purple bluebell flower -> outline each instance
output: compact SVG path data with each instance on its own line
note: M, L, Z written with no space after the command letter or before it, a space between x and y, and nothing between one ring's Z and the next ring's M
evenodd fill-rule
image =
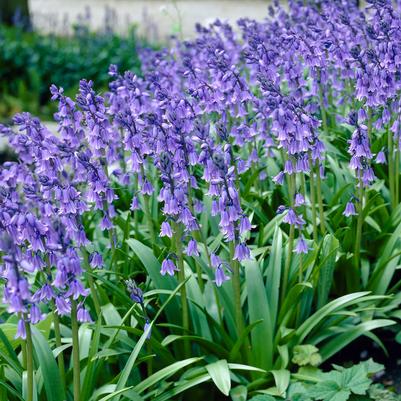
M357 212L356 212L354 203L352 201L348 201L350 202L347 202L345 209L343 213L343 215L347 217L355 215L357 215Z
M294 251L295 253L300 254L306 254L310 251L309 250L308 246L303 236L302 236L298 238Z
M144 333L148 333L146 337L148 341L151 337L151 328L152 328L150 323L148 319L146 319L144 326Z
M175 272L179 270L176 266L172 260L167 258L168 259L164 259L161 266L161 273L163 276L167 274L171 276L174 276Z
M186 250L186 254L189 256L199 256L199 252L197 247L197 243L195 240L191 239L188 243Z
M130 207L131 212L132 211L139 210L140 208L139 200L137 196L133 196Z
M15 338L17 339L20 338L25 340L26 338L26 331L25 322L23 319L19 319L18 322L17 326L17 330Z
M229 280L230 278L230 277L226 275L222 266L221 265L217 267L215 271L215 279L214 281L217 287L220 287L224 282Z
M134 280L129 279L131 280L126 280L126 286L132 300L137 303L141 305L145 304L144 303L143 294L142 290L138 287Z
M295 196L295 201L294 206L297 207L301 206L305 204L305 200L303 195L301 193L297 193Z
M29 317L30 323L35 324L36 324L42 320L43 316L40 310L37 305L33 304L30 309Z
M235 248L234 255L233 259L236 260L240 261L248 259L252 258L251 257L250 251L249 249L245 243L238 243Z
M384 151L381 150L377 155L375 161L378 164L386 164L386 157Z
M88 323L92 322L92 320L89 313L87 309L85 309L81 304L78 308L77 313L77 318L80 323Z
M71 312L71 306L69 300L61 297L56 297L55 302L57 313L61 316L69 315Z
M284 183L285 175L283 171L280 171L277 175L272 178L273 182L274 182L281 185Z
M160 236L166 236L170 238L172 238L173 234L171 227L169 223L165 221L165 222L162 223L161 226Z
M220 257L214 253L211 253L210 257L211 259L211 264L213 268L215 268L219 267L222 263L222 261Z
M93 268L102 268L104 263L103 260L102 255L101 255L97 252L95 252L90 255L90 266Z
M242 216L239 223L239 232L241 235L251 231L251 224L248 217L246 216Z

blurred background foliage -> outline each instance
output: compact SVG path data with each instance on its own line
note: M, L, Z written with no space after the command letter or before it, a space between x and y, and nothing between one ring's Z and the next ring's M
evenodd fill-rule
M74 27L73 34L68 36L58 36L54 34L45 34L33 31L25 23L19 24L18 20L14 26L4 24L0 25L0 121L6 122L17 112L28 111L45 119L51 118L55 106L50 103L49 85L55 84L64 88L66 94L72 96L76 91L80 80L83 76L95 82L97 90L102 91L107 88L108 73L108 65L113 64L118 65L120 70L130 70L136 73L140 73L140 64L136 49L137 42L134 27L125 37L108 30L92 33L86 25L78 25Z

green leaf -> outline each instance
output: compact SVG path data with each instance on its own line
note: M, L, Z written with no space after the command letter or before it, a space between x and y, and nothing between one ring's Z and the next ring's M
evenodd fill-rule
M151 386L159 383L163 380L173 375L181 369L182 369L203 359L199 357L191 358L185 360L179 361L160 370L152 375L148 377L139 384L134 387L134 390L139 394Z
M332 301L324 306L307 319L296 331L298 338L298 342L302 343L305 338L312 330L318 326L323 319L332 313L340 308L345 307L356 302L360 300L370 292L358 292L343 296Z
M362 362L361 361L359 365L362 365L368 375L373 374L380 372L384 370L384 365L374 362L372 358L370 358L367 360Z
M268 299L268 304L270 309L271 323L272 327L275 328L276 323L279 310L278 311L280 288L281 276L283 255L282 238L282 232L280 228L276 226L274 233L269 259L269 263L267 269L266 276L267 274L266 283L266 291Z
M275 400L277 399L272 396L265 394L258 394L250 399L250 401L277 401Z
M213 381L217 387L224 395L228 396L230 391L231 387L230 371L226 360L219 360L219 361L206 365L206 369Z
M334 354L342 349L347 345L360 336L368 332L377 328L386 327L395 324L395 322L391 320L385 319L378 319L374 320L370 320L359 324L359 325L346 328L344 332L340 334L336 334L333 339L324 344L320 349L320 353L322 357L323 361L334 355Z
M335 370L319 375L323 380L308 388L308 395L316 400L331 401L344 401L348 400L351 394L362 395L366 394L371 382L367 376L367 368L362 363L348 368L336 367L337 370ZM373 366L373 370L378 367Z
M183 383L180 383L172 389L168 391L165 392L159 396L155 397L152 401L168 401L172 400L174 396L179 394L191 388L199 385L210 380L211 379L209 373L205 373L201 375L192 379L184 381Z
M27 400L28 398L28 372L26 371L24 371L22 375L22 396L24 400ZM35 376L34 374L33 387L33 401L38 401L37 390Z
M151 334L151 329L155 322L162 312L179 291L182 286L185 285L187 280L179 284L164 303L159 309L154 318L142 335L135 346L126 364L121 372L119 379L117 383L115 394L115 401L118 401L120 396L120 391L125 388L126 384L139 354L147 338Z
M231 388L230 395L232 401L247 401L247 396L248 390L247 392L247 387L243 385L239 385L232 389Z
M267 371L256 367L242 364L233 363L229 363L228 366L230 370L240 370L253 371L262 373L266 374L267 372Z
M59 374L59 370L51 349L50 348L47 341L39 330L38 330L33 326L32 328L34 351L37 361L37 365L41 371L43 378L47 401L64 401L66 398L61 379Z
M17 331L17 325L13 323L2 323L0 326L0 350L4 352L8 352L8 354L16 360L16 356L14 350L20 343L20 340L16 339L15 340L15 336Z
M360 395L366 394L370 384L370 381L367 375L366 371L364 367L360 365L356 365L344 370L340 372L341 376L341 380L339 383L343 389L349 389L352 393Z
M274 370L270 371L273 375L279 396L285 397L286 392L290 382L290 373L288 370L282 369L280 370Z
M376 266L369 282L368 288L376 294L385 294L394 275L399 259L399 255L395 257L399 250L399 240L401 236L401 222L394 231L392 231L390 236L386 242L384 248L379 250L378 251L379 258L377 260Z
M313 345L307 344L303 345L298 345L294 347L293 351L293 355L292 362L300 366L310 365L313 366L318 366L321 362L321 357L318 348Z
M250 324L263 320L251 332L252 349L254 358L254 365L266 369L272 368L273 351L273 330L269 306L267 299L266 292L260 267L257 261L243 261L245 270L247 294L248 294L248 302L249 318Z
M322 250L320 256L321 260L319 268L319 279L317 289L318 296L317 305L318 309L327 303L328 298L331 287L333 283L333 276L337 252L339 246L339 242L333 235L327 234L323 241Z
M163 276L160 274L161 264L155 257L151 249L140 242L132 238L131 238L126 241L129 246L135 253L141 261L144 267L156 288L163 289L174 290L177 285L177 280L173 277L167 276ZM169 322L179 324L179 315L175 312L181 308L177 299L172 299L170 305L167 305L166 312ZM165 296L161 296L163 302L166 298Z
M192 342L196 343L202 346L207 350L212 353L216 356L220 355L224 356L228 356L228 351L218 344L218 343L210 341L202 337L198 336L189 336L177 335L173 334L167 336L161 343L161 345L166 346L171 343L177 341L183 341L188 340Z
M351 391L347 389L343 389L334 381L324 381L313 386L308 390L309 396L317 400L330 401L347 401L351 395Z
M0 387L1 387L5 389L17 399L24 401L24 399L16 390L6 383L0 380Z

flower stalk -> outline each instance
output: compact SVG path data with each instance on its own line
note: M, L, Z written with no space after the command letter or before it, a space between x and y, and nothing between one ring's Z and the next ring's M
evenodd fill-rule
M79 338L77 314L77 302L71 298L71 320L72 342L72 348L73 370L73 401L80 401L80 365Z
M26 341L26 359L27 381L27 388L26 401L33 401L34 376L33 355L33 347L31 327L29 322L25 321Z
M186 278L185 275L185 270L183 254L182 243L182 230L181 226L177 223L174 224L175 228L175 249L177 257L179 283L184 283ZM187 297L186 284L183 284L180 290L181 298L181 308L182 316L183 334L185 336L189 334L189 310ZM184 340L184 353L185 357L189 357L190 353L190 344L188 340Z

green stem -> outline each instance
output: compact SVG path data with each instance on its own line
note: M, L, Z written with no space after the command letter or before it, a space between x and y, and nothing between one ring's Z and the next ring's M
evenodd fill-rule
M242 311L241 298L241 294L240 271L240 266L238 261L234 260L235 248L235 242L231 241L229 245L230 251L230 257L231 263L233 270L232 281L234 296L234 301L235 319L237 330L237 334L238 338L241 336L244 330L244 323Z
M203 294L204 288L204 282L202 276L202 269L200 265L194 257L194 259L198 284L201 291ZM191 187L188 183L187 191L188 195L188 205L191 212L193 216L195 216L192 197L192 192ZM203 239L201 230L199 229L200 230L193 231L193 235L196 241L199 242ZM209 260L209 257L207 248L205 243L205 247L207 254Z
M240 264L238 260L234 260L235 250L235 240L229 242L230 258L231 264L233 272L232 273L232 282L234 297L234 308L236 328L237 334L237 338L241 338L245 330L245 324L244 317L242 312L241 295L240 268ZM248 336L245 337L243 344L243 353L244 357L243 360L249 364L252 358L250 346Z
M362 178L362 172L360 172L359 177L359 203L357 223L356 234L355 244L354 259L354 265L355 269L359 269L360 263L360 252L362 235L363 219L363 204L364 192Z
M325 226L324 213L322 197L321 186L321 179L319 163L318 161L316 164L316 177L318 205L319 209L320 226L322 235L324 235L326 230ZM323 87L320 82L320 70L318 71L319 91L319 99L322 118L322 123L326 140L329 133L327 119L327 112L324 106L324 100Z
M303 258L302 254L300 254L299 271L298 280L299 278L299 283L302 283L303 281Z
M185 282L185 278L184 261L182 247L182 230L181 226L177 223L175 223L175 249L177 257L178 269L179 269L178 274L180 284L181 283ZM186 288L186 284L183 284L180 291L181 297L182 318L183 330L183 334L188 336L189 332L189 310L188 305ZM190 352L190 344L188 340L184 340L184 356L189 358Z
M33 365L33 350L32 335L31 330L30 323L25 321L26 339L26 352L27 384L27 390L26 401L33 401L33 382L34 378Z
M147 377L150 377L153 373L153 358L149 358L147 361ZM150 341L148 341L146 346L148 355L152 355L152 346Z
M323 204L321 186L321 181L320 168L319 163L316 163L316 185L318 202L319 212L321 234L324 235L326 230L325 225L324 211Z
M77 313L77 304L75 300L71 298L71 319L72 341L72 347L73 369L73 387L74 401L80 401L80 365L79 340L78 326Z
M294 225L291 225L290 228L288 244L288 248L287 255L285 263L283 278L283 283L282 288L281 299L284 300L286 293L288 284L290 268L291 264L292 256L294 241L294 234L295 232Z
M301 192L304 197L305 202L303 206L303 214L305 218L306 221L307 219L307 211L306 204L307 194L306 189L305 178L304 173L300 173L299 178L300 176L300 180Z
M327 115L326 110L324 106L323 89L321 84L319 82L319 98L321 113L322 119L322 123L325 135L328 136L328 132ZM319 75L319 81L320 79L320 73Z
M27 367L27 357L26 342L22 342L21 346L22 358L22 366L26 371Z
M2 386L0 389L0 401L8 401L7 394L7 389ZM2 365L0 365L0 380L4 382L6 381L4 369L4 366Z
M395 186L394 190L395 194L394 201L394 206L397 207L399 203L399 185L400 165L400 161L399 142L399 138L397 138L397 140L395 144L395 178L394 176L395 182Z
M284 268L283 281L281 297L282 301L286 294L289 277L291 263L293 250L294 240L295 228L293 224L290 227L288 245L288 250ZM289 188L288 186L290 208L291 207L292 209L294 201L295 181L295 174L289 176Z
M101 319L101 306L97 292L93 277L91 274L91 267L89 261L89 255L87 250L83 247L81 247L81 251L83 255L84 266L89 287L95 308L96 314L97 314L97 318Z
M298 278L298 282L301 283L303 282L303 255L301 254L299 255L300 259L299 264ZM302 303L300 302L299 301L297 308L297 324L300 324L301 320L302 307Z
M315 184L314 174L312 160L311 156L309 157L310 175L310 198L312 214L313 236L314 241L317 243L318 239L317 219L316 206Z
M391 131L387 127L388 145L388 173L389 177L390 197L390 202L393 210L395 207L395 200L394 195L395 191L394 184L394 169L393 148L393 135Z
M156 240L155 231L150 209L150 204L148 195L143 195L144 203L144 210L150 235L151 240L152 242L152 246L154 245Z
M147 223L150 236L152 244L153 249L156 243L156 238L155 229L153 221L151 212L149 199L148 195L144 194L143 196L144 204L144 211ZM143 165L141 167L141 171L143 179L145 179L145 171Z
M54 303L52 304L53 314L53 318L55 337L56 346L61 348L62 344L61 337L60 325L60 321L59 316L56 311ZM57 358L59 371L62 382L64 389L66 389L65 368L64 357L63 352L60 352Z
M134 216L134 228L135 232L134 237L138 236L139 231L138 226L139 228L138 215L138 210L135 210L132 212ZM138 189L138 178L136 174L135 173L134 180L134 193L137 193Z

